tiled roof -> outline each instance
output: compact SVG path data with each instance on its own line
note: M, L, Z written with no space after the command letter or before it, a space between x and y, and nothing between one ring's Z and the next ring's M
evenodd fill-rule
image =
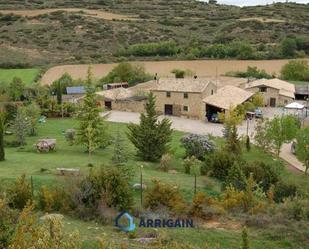
M237 105L241 104L246 101L251 97L255 94L254 93L246 91L240 88L234 86L228 85L217 90L219 91L213 95L208 96L202 100L206 103L210 105L211 105L227 110L232 106L232 107L236 107Z
M295 85L285 81L276 78L274 79L262 79L251 82L246 85L246 89L251 88L262 86L266 86L272 88L280 90L282 89L286 91L292 92L294 95L295 91Z
M160 78L159 80L157 89L154 90L157 91L161 91L182 92L195 92L200 93L198 92L203 92L204 90L211 81L208 79L199 78L195 79L193 78L189 78L177 79L173 77L174 78Z

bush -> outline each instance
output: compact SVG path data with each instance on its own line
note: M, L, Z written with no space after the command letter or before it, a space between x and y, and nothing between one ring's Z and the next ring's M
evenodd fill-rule
M298 191L298 187L295 184L291 183L286 183L282 181L280 181L275 185L274 192L274 200L277 202L283 202L285 198L289 198L288 197L292 198L296 196Z
M68 196L64 190L65 189L57 188L59 187L54 188L51 190L44 186L40 189L40 190L38 194L38 205L39 209L45 212L60 211L66 211L69 207Z
M203 175L207 174L220 180L225 180L231 167L233 166L236 159L235 155L232 154L225 151L219 151L206 157L206 159L201 168L201 174Z
M159 166L162 171L166 172L171 168L172 158L170 154L166 154L162 155L160 162L160 166Z
M200 166L200 162L201 163L198 159L197 160L195 156L191 156L193 157L189 157L185 159L184 159L183 163L186 175L187 174L191 174L191 171L194 166Z
M131 189L129 185L129 176L127 175L118 168L112 167L104 167L97 171L91 170L88 176L84 178L81 182L77 184L76 188L72 190L71 197L75 208L80 208L82 209L87 208L82 212L87 211L96 210L100 202L104 202L108 207L112 207L116 208L120 210L126 210L132 207L133 201L133 197Z
M185 212L186 210L186 204L181 194L178 186L172 185L167 183L163 183L158 180L153 180L153 184L154 184L153 188L148 191L145 198L145 207L153 210L160 207L161 206L165 206L169 208L169 209L178 213L179 212Z
M186 152L186 157L190 157L194 156L198 159L200 160L204 160L206 154L208 154L214 151L215 150L215 146L213 142L213 141L210 140L209 136L194 134L190 134L182 137L181 140L182 146L185 148Z
M0 198L0 218L1 216L0 223L0 248L8 248L8 245L12 236L13 236L14 232L15 225L17 217L17 212L10 209L5 201L5 200Z
M308 81L309 79L309 65L307 61L303 60L294 60L296 61L291 61L282 67L281 72L281 78L285 80L304 81Z
M120 63L111 70L105 77L100 80L103 84L107 83L122 82L127 82L131 85L133 85L139 83L144 82L151 79L150 75L147 74L144 67L139 65L134 65L127 62L124 62Z
M26 180L26 176L24 173L20 178L16 179L16 181L9 187L7 191L8 197L8 202L11 207L16 208L21 210L22 209L26 206L28 202L32 200L32 192L31 183Z
M275 185L280 179L280 172L278 169L279 166L275 163L271 164L269 163L267 164L263 162L259 161L254 161L256 162L246 164L243 168L246 177L249 177L251 173L252 174L254 179L262 188L264 192L268 191L271 185Z
M231 186L238 190L244 190L246 186L246 178L244 173L241 167L238 162L234 162L233 166L229 169L228 174L226 178L224 183L224 187Z
M74 129L67 129L65 132L65 138L66 140L69 144L70 145L72 146L73 145L75 140L76 130Z

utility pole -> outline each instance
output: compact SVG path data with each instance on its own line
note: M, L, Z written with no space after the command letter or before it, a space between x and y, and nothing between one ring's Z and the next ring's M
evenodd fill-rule
M143 207L143 174L142 169L143 171L143 165L141 165L140 168L140 195L141 203L141 207Z

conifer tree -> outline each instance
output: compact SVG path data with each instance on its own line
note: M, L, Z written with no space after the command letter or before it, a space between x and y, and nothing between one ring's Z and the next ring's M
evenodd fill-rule
M167 152L168 148L168 144L171 140L171 136L172 132L170 120L166 119L166 118L161 121L158 121L158 116L155 110L155 96L150 92L146 106L146 113L142 113L140 117L140 124L129 124L128 127L129 130L128 135L129 139L137 149L139 154L144 160L149 161L155 161L161 158L163 154Z
M231 185L238 190L244 190L246 187L246 182L247 180L244 173L241 168L239 164L240 163L235 162L228 172L228 175L225 181L225 186L229 186Z
M99 115L101 111L97 104L96 95L94 89L92 85L92 75L91 70L89 67L87 76L86 87L86 95L81 105L77 114L77 119L79 122L79 126L77 129L76 135L77 139L76 140L77 144L80 144L85 146L90 157L92 152L94 152L97 148L106 146L108 143L108 138L106 130L106 125L103 118Z
M128 158L124 145L124 141L118 130L116 137L115 137L114 141L114 149L112 158L112 162L116 165L121 165L126 162L127 162Z

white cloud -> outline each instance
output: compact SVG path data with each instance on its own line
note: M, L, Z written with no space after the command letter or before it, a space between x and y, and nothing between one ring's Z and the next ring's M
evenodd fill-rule
M261 5L270 4L274 2L287 2L284 0L275 0L277 1L269 0L249 0L245 1L237 0L218 0L218 2L222 4L237 5L241 6L252 5ZM289 2L306 3L304 4L309 3L309 0L294 0L292 1Z

